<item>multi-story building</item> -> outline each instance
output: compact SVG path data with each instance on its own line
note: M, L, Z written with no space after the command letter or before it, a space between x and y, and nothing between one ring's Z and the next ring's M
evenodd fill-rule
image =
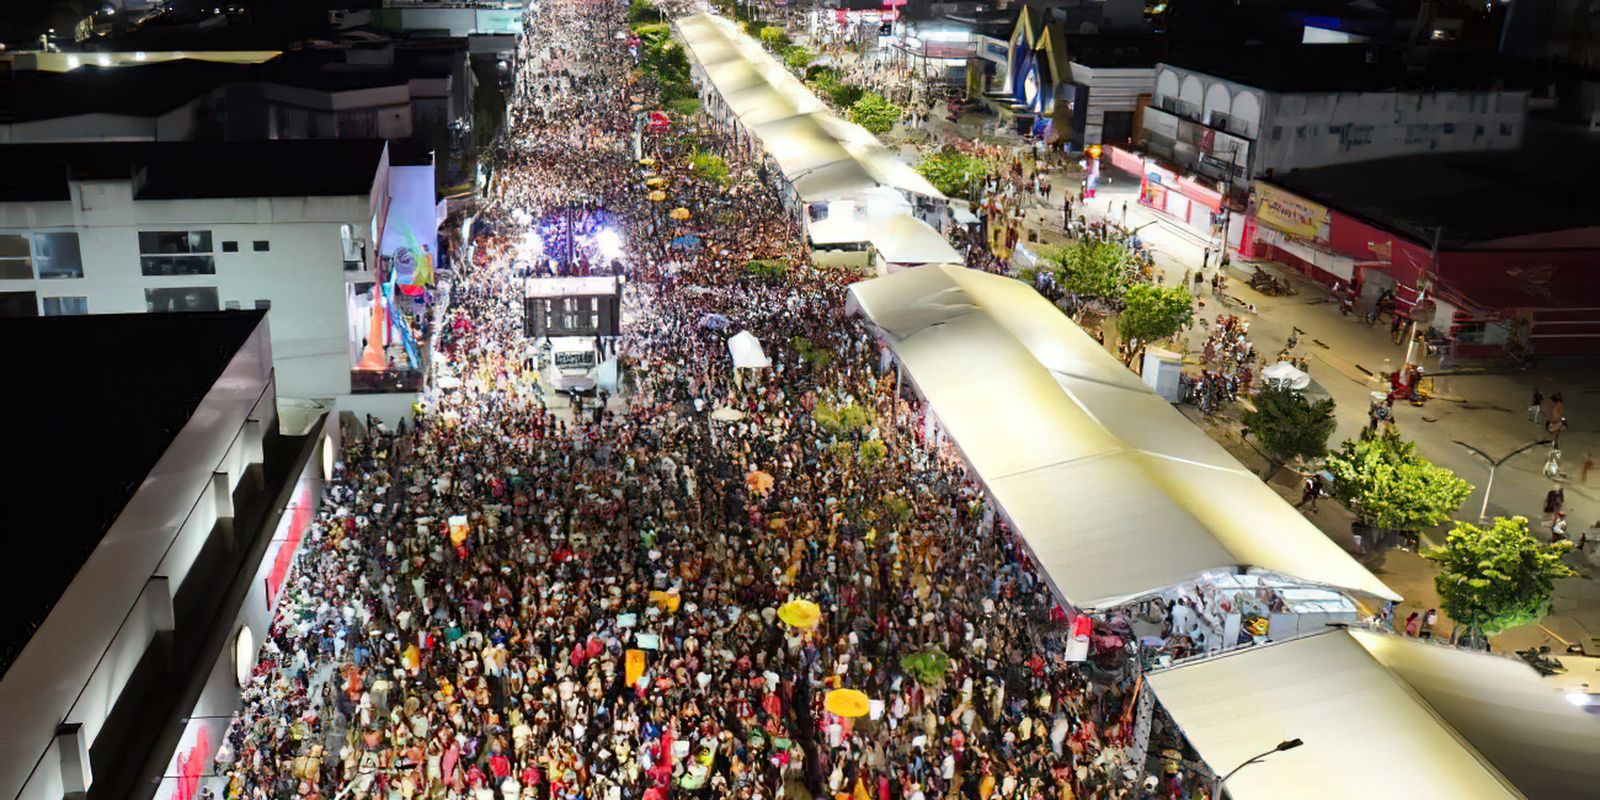
M382 140L213 142L0 145L0 310L6 316L269 309L279 391L289 397L338 400L352 394L352 370L367 347L372 304L407 303L371 287L402 247L413 248L411 262L432 260L435 217L430 174L421 181L391 180L390 151ZM416 371L410 329L390 332L399 341L386 341L400 371Z
M1175 53L1157 67L1153 99L1143 111L1140 141L1147 152L1242 194L1252 177L1345 163L1428 153L1513 150L1521 143L1527 112L1527 92L1469 88L1475 78L1457 74L1447 86L1409 72L1393 53L1364 45L1316 44L1271 48L1249 47Z

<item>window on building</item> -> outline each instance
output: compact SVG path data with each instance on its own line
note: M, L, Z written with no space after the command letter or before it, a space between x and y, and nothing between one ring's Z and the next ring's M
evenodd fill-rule
M1271 130L1271 138L1273 141L1277 141L1281 140L1283 132L1283 126L1273 126Z
M236 241L230 240L226 240L222 242L221 248L223 253L235 253L239 252L239 243Z
M0 234L0 279L15 279L28 280L33 278L30 244L27 234Z
M70 296L66 297L43 297L43 315L48 316L59 316L84 315L88 314L87 298L80 296Z
M1499 128L1501 136L1512 136L1514 133L1514 123L1500 123Z
M211 231L140 231L139 236L141 267L142 273L147 276L190 275L206 275L215 274Z
M33 252L39 278L44 279L79 278L84 277L79 239L77 232L46 232L33 234Z
M34 317L39 316L37 296L35 292L27 291L19 292L0 292L0 317Z
M269 241L265 240L255 240L253 243L253 250L256 252L268 252L270 249Z
M148 312L175 312L216 311L221 308L216 287L173 287L145 289Z
M254 301L256 310L270 310L272 304L270 299L258 299Z

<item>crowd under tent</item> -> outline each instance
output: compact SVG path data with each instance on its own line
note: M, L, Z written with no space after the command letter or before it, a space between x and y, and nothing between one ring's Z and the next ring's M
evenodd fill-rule
M1370 631L1340 630L1229 654L1148 674L1156 698L1201 758L1223 774L1284 740L1301 739L1299 748L1273 754L1239 771L1225 784L1228 796L1236 800L1378 797L1530 798L1540 800L1589 796L1600 783L1600 726L1594 716L1568 702L1557 687L1521 661Z
M852 285L846 311L864 315L877 329L912 384L927 401L929 432L948 436L979 477L1000 512L1033 555L1060 599L1084 611L1105 611L1212 574L1267 572L1310 586L1323 586L1394 601L1400 598L1172 406L1155 395L1104 348L1024 282L952 265L929 265Z

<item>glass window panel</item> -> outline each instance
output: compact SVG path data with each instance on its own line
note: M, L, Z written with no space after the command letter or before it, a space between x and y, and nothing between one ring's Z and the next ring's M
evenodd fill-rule
M83 278L83 271L79 238L77 232L34 233L33 246L39 277L43 279L66 278Z
M43 297L43 312L45 316L85 315L88 313L87 298L79 296L70 297Z
M37 294L28 290L27 292L0 292L0 317L34 317L39 316Z
M171 312L216 311L220 309L217 287L173 287L171 288L153 288L145 290L148 312Z

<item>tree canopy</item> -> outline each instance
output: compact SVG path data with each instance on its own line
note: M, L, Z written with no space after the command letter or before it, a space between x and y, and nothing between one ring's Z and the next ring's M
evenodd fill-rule
M1244 423L1270 461L1262 476L1264 480L1270 479L1283 465L1297 459L1308 461L1320 458L1328 452L1327 441L1335 429L1334 402L1330 397L1312 403L1302 392L1287 387L1270 386L1257 393L1253 399L1256 410L1245 415Z
M689 162L690 171L697 177L703 180L720 185L726 185L730 179L730 170L724 159L717 154L700 151L692 155Z
M759 29L758 37L764 46L776 51L780 51L790 45L792 41L783 28L775 25L767 25Z
M1129 251L1120 243L1090 238L1079 238L1063 246L1042 248L1040 258L1056 277L1058 286L1075 296L1079 301L1090 300L1117 301L1123 298L1133 280L1132 260Z
M876 92L866 92L849 109L849 119L875 135L889 132L902 116L903 110Z
M1445 522L1471 492L1472 486L1447 469L1436 465L1417 454L1415 444L1404 440L1394 433L1376 434L1369 432L1357 439L1344 441L1339 450L1328 457L1327 467L1335 479L1332 494L1354 512L1363 524L1386 529L1412 531Z
M784 48L782 56L786 65L792 69L803 70L817 57L815 52L802 46L795 45Z
M988 160L946 147L924 155L914 168L942 193L950 197L976 201L983 185L992 168Z
M1494 636L1506 630L1539 621L1547 611L1556 580L1577 575L1561 559L1572 547L1572 542L1541 543L1530 534L1526 517L1510 517L1496 517L1488 528L1458 521L1442 546L1429 549L1423 555L1441 566L1434 582L1444 611L1456 622L1483 636Z
M1149 343L1168 338L1181 331L1193 316L1192 299L1187 288L1179 286L1158 286L1150 284L1134 284L1125 293L1123 307L1117 318L1117 327L1121 340L1124 362L1130 365Z

